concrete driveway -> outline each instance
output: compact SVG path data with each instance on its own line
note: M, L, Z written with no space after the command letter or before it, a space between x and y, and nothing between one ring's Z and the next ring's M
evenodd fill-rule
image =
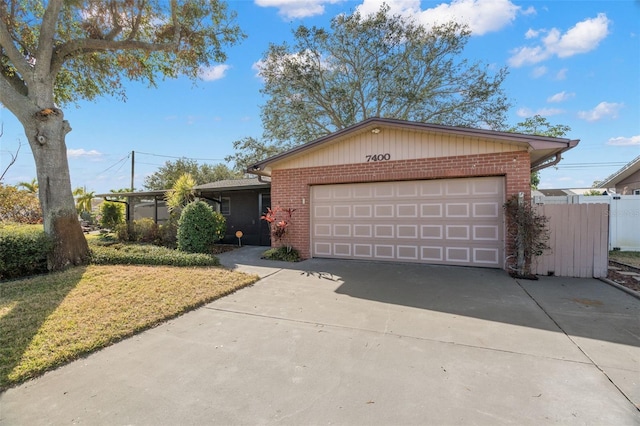
M252 286L0 395L0 425L74 424L141 425L227 424L343 424L347 425L472 424L555 424L640 425L640 307L640 300L597 280L544 277L538 281L516 281L500 270L313 259L295 264L259 260L260 247L246 247L220 256L224 265L260 275L264 278Z

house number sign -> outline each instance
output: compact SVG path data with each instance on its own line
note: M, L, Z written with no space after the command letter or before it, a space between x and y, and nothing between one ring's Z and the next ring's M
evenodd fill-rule
M390 160L391 156L390 153L383 153L385 154L381 154L367 155L365 156L366 160L366 162L373 162L386 161Z

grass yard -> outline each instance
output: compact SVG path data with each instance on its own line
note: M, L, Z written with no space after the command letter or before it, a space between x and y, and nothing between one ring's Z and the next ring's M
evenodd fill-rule
M169 319L256 282L258 277L215 267L190 267L111 265L91 265L69 269L63 272L0 283L0 390L22 382Z
M624 263L628 265L633 266L640 269L640 252L634 251L609 251L609 259L612 260Z

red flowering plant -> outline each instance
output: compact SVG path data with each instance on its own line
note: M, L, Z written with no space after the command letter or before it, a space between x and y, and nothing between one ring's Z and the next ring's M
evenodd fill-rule
M295 210L290 208L284 209L278 206L277 206L272 209L267 207L267 213L261 216L261 219L269 223L271 238L282 246L286 246L289 252L291 249L290 245L286 244L286 238L291 221L292 215Z

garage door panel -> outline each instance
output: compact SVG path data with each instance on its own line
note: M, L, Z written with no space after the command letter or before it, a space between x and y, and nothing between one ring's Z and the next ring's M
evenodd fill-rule
M410 225L396 225L396 232L397 238L401 238L418 239L418 225L412 224Z
M504 259L503 191L504 183L503 177L484 178L332 185L312 188L311 200L312 206L312 255L318 257L329 257L384 260L492 267L502 267ZM351 200L343 198L346 193L351 194ZM340 194L341 198L334 198L334 194ZM329 192L333 198L325 197Z
M474 195L493 195L498 196L502 194L502 182L498 180L485 179L483 180L476 180L472 181Z
M470 262L470 249L467 247L447 247L445 252L446 254L446 261L452 263L462 263L466 264Z
M446 214L448 218L459 217L467 218L469 215L470 208L468 203L446 203Z
M373 206L368 204L364 205L354 205L353 208L353 214L354 218L362 218L364 219L369 218L373 218Z
M499 249L477 248L473 249L474 262L480 264L485 264L489 266L498 267L500 266Z
M469 225L446 225L446 239L451 240L461 240L468 241L470 238Z
M473 203L473 216L477 218L483 217L484 218L498 218L499 216L501 206L495 202L490 203L488 202L484 202L480 203Z
M444 195L443 192L443 185L442 181L436 180L429 181L421 181L419 185L420 189L420 194L421 198L440 198Z
M354 249L354 257L359 258L369 258L369 259L373 257L373 245L371 244L355 244L353 245Z
M369 224L354 224L354 229L353 233L354 237L359 238L371 238L373 235L373 225Z
M458 179L454 180L449 180L445 182L446 188L446 196L465 196L470 195L470 183L465 179Z
M419 206L416 204L398 204L396 207L396 216L399 218L417 218L418 214Z
M443 225L421 225L421 237L424 239L442 239L444 234L443 233Z

